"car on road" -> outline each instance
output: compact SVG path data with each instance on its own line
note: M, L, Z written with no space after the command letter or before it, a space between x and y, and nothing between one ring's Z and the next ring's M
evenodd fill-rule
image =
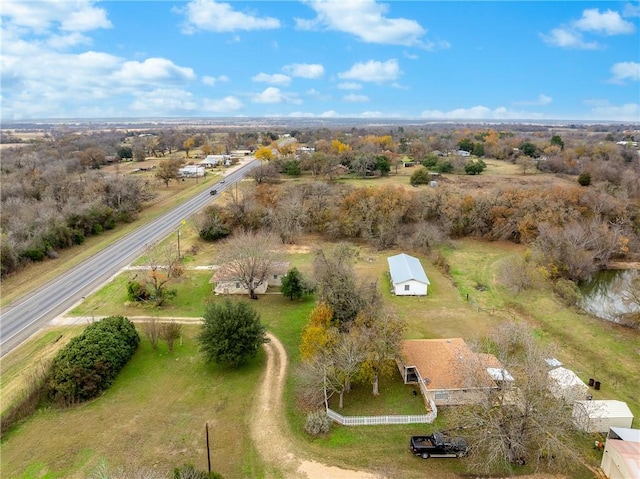
M210 191L210 195L212 195L212 196L217 194L217 190L214 189Z
M432 457L463 457L467 455L468 451L467 441L459 437L452 438L440 432L437 432L430 435L420 436L411 436L410 443L410 449L412 453L425 459Z
M225 181L224 179L219 182L222 184L224 184L226 180Z

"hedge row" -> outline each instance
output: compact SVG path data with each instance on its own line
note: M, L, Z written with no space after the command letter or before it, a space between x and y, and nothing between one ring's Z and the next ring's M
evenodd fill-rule
M81 335L71 340L65 348L59 351L52 363L47 389L49 398L60 404L68 405L94 398L111 385L119 372L134 354L140 341L139 336L133 324L127 318L120 316L111 316L89 325Z

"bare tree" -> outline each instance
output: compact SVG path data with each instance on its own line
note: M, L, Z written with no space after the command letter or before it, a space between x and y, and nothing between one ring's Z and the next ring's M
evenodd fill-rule
M147 248L145 256L147 257L147 275L145 280L147 287L151 288L151 295L153 300L157 306L162 306L166 300L173 298L177 292L168 287L172 280L180 277L184 272L178 250L172 245L167 245L163 247L156 247L156 245L152 245Z
M493 354L502 364L501 376L504 380L500 389L478 388L479 400L472 405L459 407L452 426L464 427L473 451L469 459L471 467L478 472L494 472L502 467L511 470L514 465L531 464L535 470L566 471L577 463L578 457L571 447L571 438L574 428L572 420L572 406L562 398L556 398L549 389L548 367L544 359L552 356L550 352L538 344L531 331L524 324L508 323L500 326L495 334L481 343L480 352ZM485 368L469 368L480 372ZM478 355L479 362L484 355Z
M173 347L175 342L179 339L182 333L182 325L174 321L171 321L163 324L160 330L160 337L167 342L168 349L170 352L173 351Z
M295 244L302 234L305 220L305 216L303 206L303 199L301 190L296 188L289 188L283 192L274 208L267 210L267 220L272 230L278 234L282 242L286 244Z
M237 282L247 289L251 299L257 299L256 290L260 285L264 284L271 274L278 258L276 237L269 233L240 231L223 242L214 260L223 268L224 275L228 280Z
M157 349L158 345L158 341L160 336L161 328L160 324L157 318L151 318L150 320L143 323L142 328L153 349Z

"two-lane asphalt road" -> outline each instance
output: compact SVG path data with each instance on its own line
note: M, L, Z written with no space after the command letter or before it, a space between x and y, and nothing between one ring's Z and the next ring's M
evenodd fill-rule
M0 357L5 354L42 327L47 322L64 312L106 282L141 254L146 246L165 237L178 229L182 222L208 204L225 190L231 188L251 170L261 163L253 158L246 164L226 176L224 180L214 185L209 189L186 201L167 213L122 238L49 283L4 308L0 317ZM209 193L213 189L217 190L217 195L213 196Z

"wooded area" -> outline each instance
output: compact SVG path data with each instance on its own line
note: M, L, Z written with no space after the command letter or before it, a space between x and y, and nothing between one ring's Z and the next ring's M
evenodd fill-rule
M254 172L255 186L242 185L225 205L216 205L198 218L203 239L219 239L239 228L254 230L267 226L285 243L296 243L304 232L320 233L332 239L363 239L382 249L397 245L426 250L447 239L470 236L528 244L547 276L581 280L611 260L640 252L640 158L632 131L619 126L555 128L538 126L506 125L496 128L433 125L428 127L395 128L390 131L372 128L331 129L325 128L273 132L261 131L224 132L198 128L133 131L69 131L62 127L47 132L42 139L3 150L2 175L2 275L10 274L31 261L55 258L60 249L84 242L84 238L134 218L170 180L164 175L137 175L121 173L118 166L122 161L152 158L188 160L195 155L228 152L235 148L259 149L269 161ZM399 184L373 188L354 186L337 178L372 178L404 174L405 164L416 164L410 172L426 170L438 187L409 188ZM476 173L468 168L490 159L517 165L523 181L499 181L479 185L457 179ZM19 139L19 130L2 134L6 141ZM297 152L295 145L307 145L304 152ZM470 153L471 158L455 154L461 150ZM542 175L547 181L532 181Z

